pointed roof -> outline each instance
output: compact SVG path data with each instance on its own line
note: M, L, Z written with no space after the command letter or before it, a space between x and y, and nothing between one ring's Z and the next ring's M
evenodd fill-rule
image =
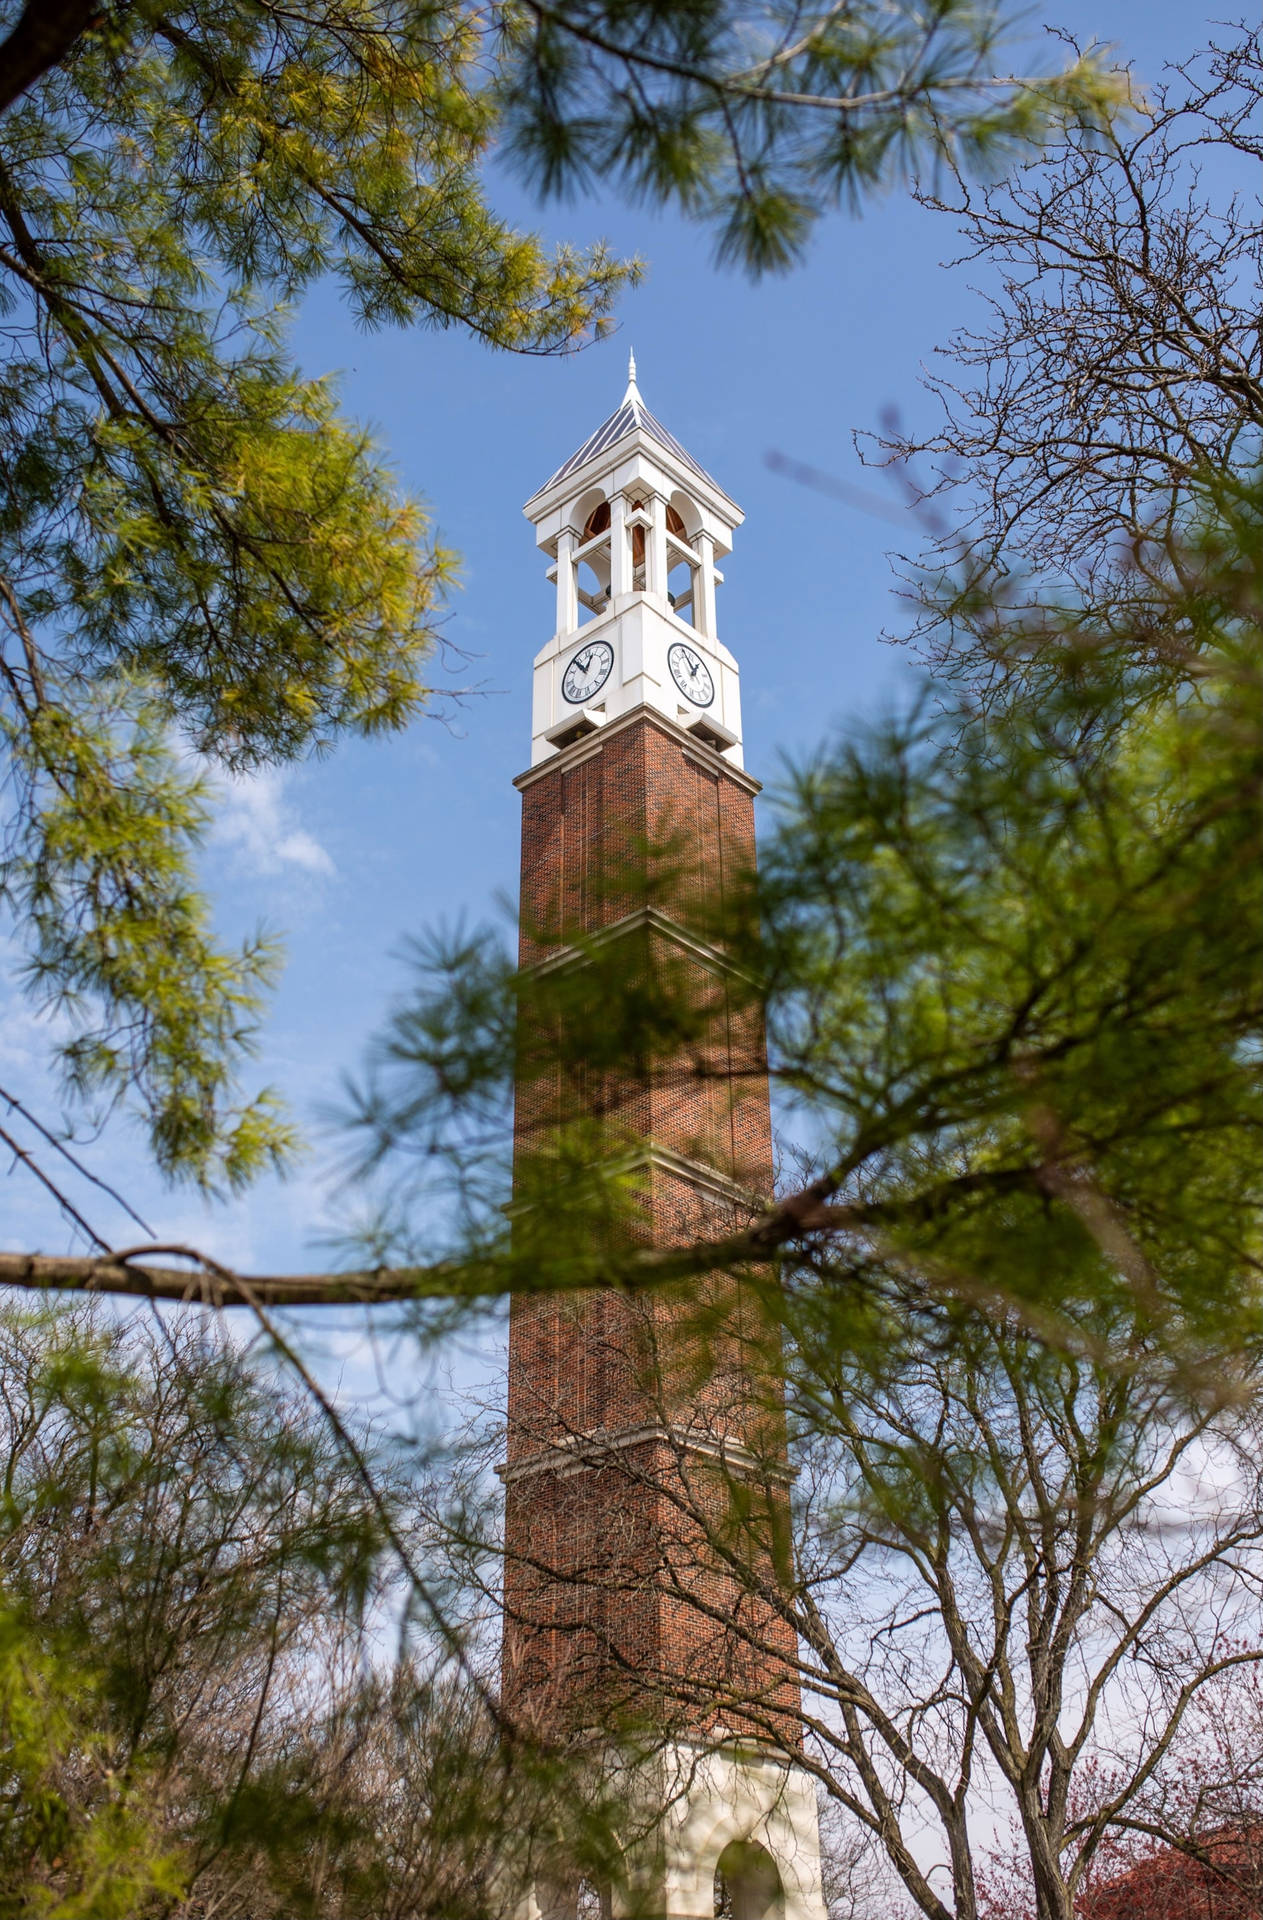
M553 475L537 493L542 494L638 429L672 453L711 487L718 485L646 407L637 385L635 359L633 352L629 357L629 376L627 389L618 408Z

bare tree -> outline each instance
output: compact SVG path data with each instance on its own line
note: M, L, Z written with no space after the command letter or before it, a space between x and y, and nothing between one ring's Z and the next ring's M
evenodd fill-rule
M1241 1368L1216 1405L1178 1407L1133 1345L1129 1365L1095 1365L1050 1352L1007 1323L990 1323L939 1349L890 1325L871 1371L842 1345L799 1338L789 1374L798 1466L792 1579L775 1544L779 1456L728 1470L729 1499L716 1499L715 1447L683 1432L668 1471L653 1473L653 1494L674 1509L652 1577L673 1606L694 1610L699 1657L691 1668L670 1659L635 1674L633 1727L722 1741L751 1733L811 1769L834 1815L838 1912L884 1861L885 1894L933 1920L984 1920L995 1904L994 1828L1011 1823L1016 1873L1036 1920L1073 1920L1079 1900L1131 1864L1128 1836L1163 1837L1192 1856L1213 1860L1212 1836L1256 1804L1257 1747L1240 1756L1235 1774L1206 1731L1257 1694L1263 1658L1256 1627L1263 1582L1263 1415L1257 1385ZM530 1574L573 1586L575 1631L591 1643L594 1619L618 1620L619 1557L553 1567L542 1545L531 1554ZM630 1511L640 1473L631 1451L613 1447L601 1470L626 1478ZM784 1690L765 1683L778 1670L798 1679L803 1705L789 1715ZM1195 1794L1186 1762L1192 1748L1206 1761ZM677 1397L668 1383L660 1409L666 1425ZM602 1587L603 1609L585 1598L583 1587ZM606 1654L619 1661L616 1624Z
M1251 23L1182 65L1128 116L1094 134L1069 132L997 185L924 191L921 204L958 222L966 247L956 265L976 263L999 280L985 295L991 322L955 333L924 381L941 414L935 431L859 437L862 458L928 472L923 491L948 512L913 591L922 599L919 635L938 666L958 657L962 641L975 668L966 606L944 595L940 566L966 556L968 578L979 578L1000 557L1030 571L1042 592L1060 591L1115 621L1132 611L1144 577L1125 561L1136 542L1160 542L1186 525L1195 478L1252 463L1263 427L1263 341L1258 300L1263 238L1256 174L1263 148L1263 41Z
M43 1682L49 1725L26 1731L26 1756L14 1760L14 1690L0 1670L0 1730L9 1753L0 1823L0 1907L27 1912L42 1901L59 1913L200 1920L269 1920L298 1910L332 1920L483 1920L496 1913L497 1813L525 1803L544 1813L553 1783L521 1754L511 1779L489 1699L445 1645L408 1631L407 1590L381 1512L407 1540L414 1537L409 1481L364 1431L357 1440L375 1475L371 1500L317 1405L203 1321L123 1322L84 1310L0 1315L0 1654Z
M1263 1908L1263 1666L1236 1667L1200 1693L1164 1761L1115 1825L1094 1864L1083 1908L1087 1920L1121 1920L1141 1907L1154 1920L1254 1920ZM1116 1762L1102 1755L1105 1792L1112 1791Z
M1201 1689L1160 1765L1110 1828L1083 1880L1078 1909L1083 1920L1125 1920L1141 1911L1153 1920L1254 1920L1263 1905L1263 1666L1235 1666ZM984 1920L1031 1920L1036 1907L1025 1849L1018 1834L1010 1832L996 1845L980 1878L980 1911ZM1089 1811L1115 1796L1126 1765L1107 1738L1095 1763L1086 1770L1074 1797L1078 1813Z

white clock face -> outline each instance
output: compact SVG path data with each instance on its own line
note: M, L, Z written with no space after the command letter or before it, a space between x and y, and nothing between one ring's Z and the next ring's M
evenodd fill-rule
M614 655L611 645L604 641L596 641L580 649L568 663L562 678L562 694L569 704L582 704L592 699L604 684L612 668Z
M667 658L672 678L682 694L692 703L700 707L707 707L713 702L715 691L711 674L705 662L695 650L686 644L676 642L669 647Z

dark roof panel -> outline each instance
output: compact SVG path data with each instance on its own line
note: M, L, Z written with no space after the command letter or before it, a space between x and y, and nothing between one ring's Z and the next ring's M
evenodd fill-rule
M702 479L712 486L717 484L655 417L647 408L633 384L618 408L557 471L539 492L544 492L639 428L673 454Z

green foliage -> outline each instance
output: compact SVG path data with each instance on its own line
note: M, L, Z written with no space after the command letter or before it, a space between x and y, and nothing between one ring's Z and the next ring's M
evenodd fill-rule
M0 1612L0 1739L5 1753L3 1810L0 1814L0 1914L54 1920L125 1920L160 1911L183 1893L181 1862L160 1831L144 1777L120 1777L114 1744L101 1728L103 1700L95 1676L66 1657L41 1650L18 1617Z
M467 1556L434 1556L436 1507L451 1517L450 1458L404 1462L379 1433L348 1426L374 1491L317 1404L277 1379L264 1357L225 1341L191 1312L156 1323L112 1321L84 1309L0 1314L0 1816L0 1914L66 1920L192 1920L212 1910L224 1920L487 1920L505 1910L504 1874L529 1874L559 1852L610 1871L610 1789L555 1751L507 1739L484 1675L498 1649L482 1644L478 1583ZM387 1526L440 1590L448 1618L403 1576Z
M215 1646L254 1657L266 1646L278 1605L285 1616L284 1639L293 1653L304 1635L309 1652L342 1621L359 1624L377 1591L385 1550L382 1523L317 1410L227 1346L216 1346L191 1324L145 1334L93 1322L88 1315L9 1315L0 1325L0 1367L6 1410L6 1471L0 1514L0 1573L9 1602L95 1664L112 1719L151 1758L169 1751L186 1704L182 1696ZM398 1497L386 1460L378 1462L386 1511Z
M1263 1526L1260 1472L1263 927L1263 479L1201 481L1196 535L1133 558L1153 583L1137 623L1024 602L1026 582L971 578L953 598L1003 669L977 702L931 685L909 712L827 747L785 781L756 876L709 900L676 848L658 858L607 833L605 887L624 904L644 887L731 965L692 970L643 931L594 939L558 914L526 934L547 963L520 971L491 934L431 946L420 982L378 1045L352 1116L367 1159L405 1208L378 1250L415 1261L417 1294L520 1296L591 1289L640 1297L575 1303L576 1337L626 1356L664 1424L725 1436L711 1396L738 1371L740 1418L768 1434L715 1498L692 1463L669 1474L670 1517L644 1564L553 1545L557 1580L608 1622L644 1587L697 1598L699 1634L714 1629L716 1569L726 1581L723 1653L704 1672L645 1661L658 1733L699 1708L727 1727L760 1710L764 1738L806 1761L888 1872L871 1910L906 1901L933 1919L980 1908L977 1836L1008 1805L1040 1911L1067 1915L1110 1832L1153 1821L1205 1703L1259 1663L1255 1609ZM673 1224L644 1206L646 1092L682 1089L688 1111L728 1092L727 1053L709 1090L709 1030L762 1018L786 1160L778 1206L751 1199ZM562 1432L601 1441L566 1369L533 1385ZM796 1473L786 1552L757 1499L783 1467L782 1391ZM766 1709L765 1682L791 1644L803 1692L791 1739ZM612 1448L597 1457L632 1499L652 1478ZM448 1523L467 1564L476 1528L463 1504ZM536 1528L518 1552L530 1570L549 1556ZM926 1833L949 1880L923 1876ZM700 1543L685 1578L678 1557L690 1527ZM1224 1752L1218 1782L1240 1778Z
M5 1316L0 1323L0 1382L5 1470L0 1505L0 1702L8 1759L0 1842L0 1912L82 1920L172 1911L194 1880L227 1854L238 1870L258 1852L265 1803L273 1826L302 1795L321 1791L304 1744L304 1702L320 1700L322 1666L353 1644L383 1586L383 1536L377 1516L314 1411L250 1368L243 1354L208 1344L186 1325L144 1335L79 1313Z
M240 1187L267 1161L279 1161L294 1140L270 1093L240 1108L230 1098L238 1063L248 1054L262 995L279 957L274 945L260 935L235 954L219 949L211 936L205 902L195 889L189 858L209 814L206 790L172 755L163 716L139 682L117 680L98 701L95 719L48 705L33 712L28 729L6 728L15 763L28 785L29 802L11 839L2 879L7 900L28 930L28 980L44 1002L72 1016L72 1037L62 1045L62 1062L73 1091L92 1100L134 1092L146 1117L157 1163L168 1175L195 1166L203 1183Z
M1263 976L1256 936L1260 910L1257 558L1258 494L1231 495L1202 553L1183 556L1193 584L1171 598L1165 657L1146 669L1129 653L1073 632L1039 694L983 721L966 711L917 717L796 777L787 827L766 849L761 887L769 931L763 954L777 1073L805 1117L833 1189L857 1200L882 1260L907 1261L964 1302L1018 1305L1051 1332L1059 1311L1130 1318L1179 1344L1256 1328L1260 1109L1256 1068Z
M304 14L233 5L129 7L97 16L0 119L0 301L8 318L0 375L0 679L15 774L3 873L8 900L34 934L31 980L70 1013L77 1029L63 1058L71 1092L134 1096L164 1172L234 1185L290 1152L294 1136L266 1094L241 1107L233 1089L272 956L256 942L236 956L212 942L191 865L208 800L164 752L164 733L237 770L329 748L344 734L402 727L420 708L452 556L433 541L421 503L404 496L366 432L341 416L330 383L301 376L285 350L285 307L320 277L335 277L360 322L465 327L498 348L553 352L590 333L635 271L603 253L548 252L491 213L479 177L494 122L474 20L458 9L347 3Z
M384 1038L352 1118L401 1195L410 1176L427 1197L456 1175L450 1253L429 1284L470 1291L648 1281L704 1272L718 1257L758 1266L767 1256L741 1236L646 1256L634 1165L651 1143L635 1136L635 1094L653 1074L707 1075L706 1022L756 1009L767 1021L774 1093L810 1204L803 1229L781 1216L785 1264L772 1293L797 1340L830 1350L943 1333L956 1315L999 1313L1058 1346L1126 1363L1127 1350L1165 1352L1185 1386L1227 1385L1218 1354L1252 1348L1261 1327L1257 1237L1263 1122L1257 1067L1262 1002L1258 568L1263 496L1256 481L1213 489L1199 539L1172 556L1163 622L1135 638L1092 635L1072 609L1039 625L990 599L991 646L1038 650L1042 670L1023 700L986 712L927 699L907 717L826 751L790 779L745 895L714 909L708 936L735 960L721 992L638 940L588 942L562 925L577 964L514 975L510 955L489 938L447 951ZM504 1224L509 1150L505 1106L516 1072L519 1104L519 1195L530 1202ZM406 1257L433 1256L434 1211L424 1229L399 1234Z
M451 4L331 0L297 14L266 6L141 4L97 14L68 3L44 22L45 56L0 86L0 299L9 323L0 371L0 679L15 771L4 887L20 914L38 899L31 979L69 1013L76 1030L63 1057L69 1092L121 1099L140 1111L164 1173L233 1186L293 1151L294 1135L266 1094L242 1105L235 1086L266 970L260 947L222 953L205 932L192 869L197 809L175 767L157 776L162 731L240 770L329 748L345 733L402 727L427 699L427 662L453 564L364 431L340 415L330 384L302 376L285 350L285 308L320 278L334 278L360 323L462 327L494 346L528 353L561 351L604 326L611 302L639 268L516 233L487 207L479 171L498 130L546 187L602 176L718 223L720 253L761 272L796 258L820 210L843 192L858 200L926 154L979 163L1067 118L1092 124L1122 96L1092 57L1044 80L998 80L992 72L1003 20L987 5L846 9L811 20L773 5L750 17L713 0L650 7L500 8L487 17ZM171 932L168 984L154 967L116 962L117 900L135 890L136 871L86 819L72 856L56 849L87 789L66 769L92 762L97 793L118 773L113 814L138 803L137 753L105 742L121 708L143 749L162 877L134 909L125 945ZM32 45L29 10L0 5L0 38Z
M504 66L501 88L515 155L543 191L556 193L611 177L648 202L670 201L715 227L718 257L758 273L783 270L799 259L822 212L842 200L858 208L888 184L929 166L987 170L1065 122L1097 126L1126 100L1126 83L1091 53L1050 74L1007 77L997 70L1012 24L990 0L906 0L880 7L863 0L811 14L778 0L743 9L722 0L583 0L563 7L529 0L503 8Z

